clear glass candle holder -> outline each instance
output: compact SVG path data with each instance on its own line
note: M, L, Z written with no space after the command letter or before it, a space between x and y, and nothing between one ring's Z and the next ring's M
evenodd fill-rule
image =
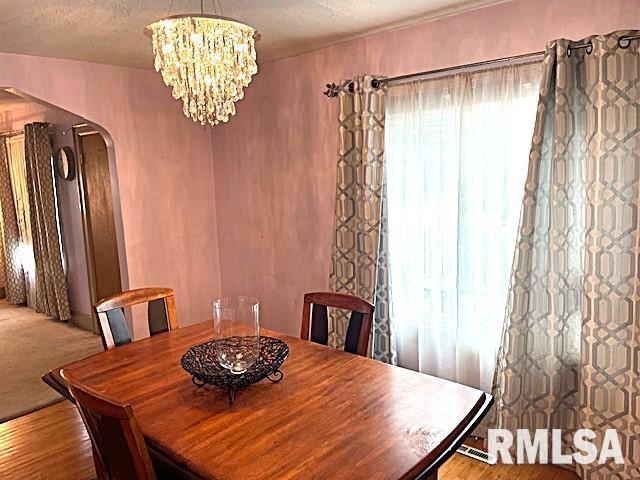
M258 360L260 351L259 340L259 301L256 297L244 296L230 296L213 300L213 313L216 341L216 358L220 365L235 374L242 374Z

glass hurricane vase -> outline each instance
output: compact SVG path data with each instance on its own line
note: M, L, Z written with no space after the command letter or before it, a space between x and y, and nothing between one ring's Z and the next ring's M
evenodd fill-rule
M248 296L230 296L213 300L213 315L215 328L216 350L216 358L220 365L235 374L242 374L258 360L260 351L259 332L259 302L257 298Z

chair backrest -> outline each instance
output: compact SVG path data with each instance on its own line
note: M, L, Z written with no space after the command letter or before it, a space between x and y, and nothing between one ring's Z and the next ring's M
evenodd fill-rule
M374 306L362 298L348 294L332 292L313 292L304 295L301 338L325 345L328 344L328 306L351 311L348 327L345 339L345 351L358 354L366 357L371 333Z
M150 336L178 328L175 306L174 290L167 288L141 288L116 294L100 301L94 306L98 317L103 346L107 350L132 341L132 336L129 329L124 312L124 308L143 303L148 303L148 317Z
M74 398L92 443L96 468L103 476L110 480L155 480L156 478L144 437L137 423L130 405L120 403L86 387L80 385L74 378L67 375L62 370L61 374Z

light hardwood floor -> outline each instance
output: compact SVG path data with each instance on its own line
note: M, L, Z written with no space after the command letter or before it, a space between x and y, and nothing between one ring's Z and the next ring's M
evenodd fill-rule
M75 407L65 401L0 425L0 478L16 480L89 480L95 478L90 441ZM579 480L575 474L557 467L537 465L517 466L496 465L490 466L469 458L456 454L439 471L439 480Z
M90 440L75 407L69 401L64 401L16 419L0 424L0 479L25 480L86 480L95 478Z

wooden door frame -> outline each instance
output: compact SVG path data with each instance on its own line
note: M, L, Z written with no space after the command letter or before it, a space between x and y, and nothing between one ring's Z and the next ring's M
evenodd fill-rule
M97 290L92 239L92 232L90 223L88 219L87 192L84 164L84 152L80 141L81 137L94 134L99 134L107 146L107 153L109 157L109 146L104 134L99 129L87 124L73 125L73 134L74 148L76 155L76 171L78 182L78 189L83 230L83 236L91 305L95 305L101 299L97 298ZM123 263L121 241L118 232L118 225L119 219L117 213L119 209L119 195L115 194L111 181L112 175L112 166L111 157L109 160L110 180L109 184L112 196L114 221L116 228L116 242L120 275L121 289L127 283L126 274L122 267ZM91 313L94 333L99 333L98 318L93 307Z

